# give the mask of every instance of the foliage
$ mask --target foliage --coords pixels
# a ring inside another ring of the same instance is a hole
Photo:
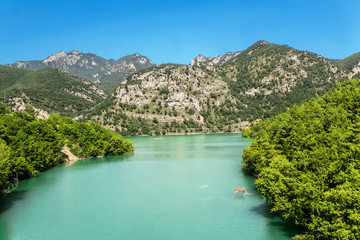
[[[243,166],[248,172],[257,176],[256,185],[260,192],[273,203],[272,211],[280,213],[283,217],[305,227],[307,232],[297,238],[316,239],[360,239],[360,115],[360,79],[353,79],[343,83],[323,97],[311,100],[301,105],[293,107],[286,112],[264,122],[255,125],[247,134],[256,138],[255,142],[243,152]]]
[[[101,82],[97,84],[99,88],[101,88],[107,95],[111,95],[120,84],[119,82]]]
[[[53,114],[46,120],[36,120],[34,117],[22,112],[16,112],[6,115],[0,113],[0,191],[7,191],[19,179],[24,179],[34,176],[40,172],[63,162],[64,158],[61,150],[66,143],[69,146],[74,154],[80,157],[90,157],[102,155],[114,155],[133,152],[134,148],[129,140],[123,140],[121,136],[94,123],[83,123],[74,121],[69,118],[62,117],[57,114]]]
[[[48,121],[63,137],[66,141],[69,146],[74,154],[79,157],[90,157],[110,155],[117,155],[132,152],[134,149],[131,142],[129,140],[125,140],[119,135],[95,123],[87,123],[74,121],[69,118],[65,118],[55,114],[53,114],[49,117]]]
[[[31,116],[34,117],[35,117],[35,111],[33,107],[31,107],[33,106],[29,104],[25,104],[25,113],[26,113]]]
[[[3,103],[1,101],[0,104],[0,114],[5,114],[9,113],[9,107]]]

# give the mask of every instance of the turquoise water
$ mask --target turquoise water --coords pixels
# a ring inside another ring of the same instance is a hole
[[[294,227],[284,222],[278,217],[269,214],[269,208],[265,201],[254,189],[254,179],[244,174],[239,166],[241,162],[242,149],[250,144],[250,140],[242,138],[240,134],[216,134],[206,135],[151,137],[132,137],[136,151],[131,155],[110,157],[80,161],[70,166],[60,166],[40,174],[35,178],[22,181],[16,191],[4,198],[0,199],[0,239],[77,239],[221,239],[277,239],[290,239],[295,233]],[[235,197],[232,190],[234,186],[246,188],[252,195],[245,197]]]

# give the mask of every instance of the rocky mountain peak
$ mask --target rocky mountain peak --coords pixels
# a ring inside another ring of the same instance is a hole
[[[47,64],[47,63],[60,60],[61,59],[62,59],[67,57],[67,53],[65,51],[61,51],[59,52],[54,54],[50,56],[44,60],[43,59],[43,63]]]
[[[84,54],[82,52],[75,50],[74,50],[69,53],[77,55]]]
[[[190,66],[198,65],[200,63],[208,63],[214,66],[219,66],[223,64],[236,56],[242,52],[229,52],[223,55],[217,55],[213,57],[209,57],[207,58],[204,56],[200,54],[194,59],[190,62]]]
[[[191,66],[195,65],[202,62],[207,62],[207,58],[204,56],[200,54],[196,57],[197,58],[191,60],[190,65]]]
[[[255,45],[269,45],[270,43],[264,40],[260,40],[256,42]]]
[[[113,81],[120,82],[133,72],[150,67],[155,66],[150,59],[137,53],[127,56],[122,57],[116,61],[112,59],[105,59],[94,54],[87,53],[83,53],[74,49],[73,51],[67,53],[63,51],[58,52],[48,57],[44,60],[34,61],[29,61],[17,62],[13,64],[9,64],[8,66],[36,70],[48,67],[56,68],[64,72],[78,75],[90,80],[98,82],[107,81]]]

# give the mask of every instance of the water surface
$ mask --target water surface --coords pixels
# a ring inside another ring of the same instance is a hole
[[[254,189],[254,179],[244,174],[239,166],[241,162],[242,149],[250,144],[250,140],[242,138],[240,134],[216,134],[206,135],[147,137],[132,137],[136,151],[131,155],[110,157],[80,161],[71,166],[59,166],[40,174],[35,178],[22,181],[16,191],[4,198],[0,199],[0,239],[62,239],[157,239],[274,239],[278,240],[289,239],[296,233],[294,227],[284,222],[278,217],[269,214],[269,208],[265,201]],[[247,197],[235,197],[232,190],[234,186],[246,188],[252,195]]]

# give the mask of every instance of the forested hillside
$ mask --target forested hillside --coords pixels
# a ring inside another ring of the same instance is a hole
[[[307,228],[307,233],[295,239],[360,239],[360,117],[360,79],[353,79],[340,84],[337,88],[320,98],[313,99],[303,104],[293,107],[284,113],[256,125],[245,132],[244,136],[251,136],[256,138],[255,142],[243,151],[243,167],[251,174],[257,176],[256,187],[265,197],[273,203],[272,211],[280,213],[284,218]]]
[[[311,52],[297,50],[285,45],[272,44],[264,41],[259,41],[241,53],[234,59],[221,66],[217,71],[228,84],[231,90],[232,95],[238,100],[237,108],[240,112],[239,117],[245,118],[250,120],[267,118],[283,111],[294,104],[316,96],[322,95],[334,87],[336,83],[346,78],[351,76],[350,72],[338,65],[333,61]]]
[[[82,123],[74,121],[69,118],[61,117],[57,114],[51,114],[49,118],[45,120],[35,120],[35,116],[19,111],[9,114],[5,105],[0,102],[0,192],[10,192],[17,184],[19,180],[31,177],[42,171],[64,162],[65,156],[62,152],[65,145],[69,148],[72,153],[81,158],[129,153],[134,150],[132,144],[129,140],[125,140],[119,135],[94,123]]]
[[[344,59],[336,61],[337,64],[345,68],[349,71],[354,75],[358,77],[359,77],[360,69],[360,52],[358,52]]]
[[[80,115],[91,108],[97,103],[106,97],[105,93],[93,83],[85,79],[56,70],[58,69],[46,68],[35,71],[23,69],[11,68],[13,67],[0,66],[0,99],[13,108],[13,110],[24,110],[25,104],[30,104],[36,108],[42,114],[47,115],[51,112],[56,112],[66,116],[76,117]]]

